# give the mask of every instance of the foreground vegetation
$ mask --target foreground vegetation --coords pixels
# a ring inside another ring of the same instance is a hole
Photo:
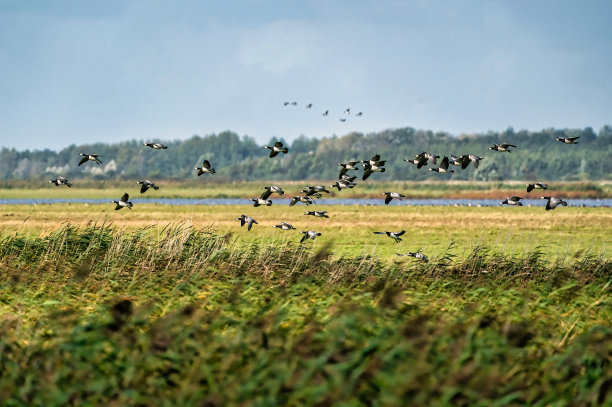
[[[546,257],[536,247],[514,255],[476,246],[461,260],[453,244],[430,258],[430,262],[381,262],[379,257],[367,255],[334,256],[331,244],[319,239],[312,245],[251,243],[237,246],[232,237],[207,229],[174,223],[158,229],[152,238],[152,229],[65,225],[36,236],[4,231],[0,244],[0,404],[5,406],[38,405],[211,405],[424,405],[587,405],[612,403],[612,371],[611,286],[612,261],[607,256],[584,253],[578,257]]]

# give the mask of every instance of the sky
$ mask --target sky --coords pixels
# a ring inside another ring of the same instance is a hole
[[[0,0],[0,147],[58,150],[72,144],[142,140],[173,140],[230,130],[265,143],[272,138],[321,137],[410,126],[461,135],[509,128],[535,130],[546,128],[599,128],[612,122],[612,2],[607,0],[572,1],[554,0],[473,1],[435,0],[394,1],[374,0],[195,1],[127,0],[90,1],[73,0],[37,1]],[[296,100],[298,106],[282,105]]]

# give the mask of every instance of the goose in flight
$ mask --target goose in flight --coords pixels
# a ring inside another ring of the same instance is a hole
[[[288,106],[289,104],[289,102],[287,101],[283,103],[284,106]]]
[[[343,175],[347,174],[348,170],[356,170],[360,169],[355,165],[361,161],[350,161],[346,163],[338,163],[338,164],[341,168],[339,176],[340,179]]]
[[[312,103],[308,104],[306,107],[307,109],[311,109],[313,105]]]
[[[204,160],[202,166],[203,167],[195,167],[194,170],[198,170],[198,171],[197,175],[200,176],[205,173],[215,174],[215,170],[212,168],[210,163],[208,160]]]
[[[405,195],[395,192],[385,192],[381,194],[384,195],[386,195],[385,202],[386,206],[387,205],[391,202],[392,199],[399,199],[401,202],[405,197]]]
[[[315,204],[314,200],[311,198],[307,196],[294,196],[291,201],[290,200],[289,206],[294,206],[297,202],[305,203],[307,206],[311,204]]]
[[[144,146],[146,146],[150,147],[154,149],[165,149],[169,148],[167,146],[160,143],[144,143]]]
[[[346,118],[340,118],[339,121],[344,122],[346,122]]]
[[[324,116],[328,116],[329,112],[329,110],[327,110],[323,113],[321,114]]]
[[[68,180],[63,177],[59,176],[55,179],[51,180],[49,180],[49,183],[52,183],[56,185],[54,186],[65,185],[68,187],[71,187],[72,185]]]
[[[556,141],[566,144],[577,144],[580,142],[574,141],[581,137],[577,136],[579,137],[556,137]]]
[[[493,145],[495,146],[489,147],[489,150],[504,152],[509,152],[509,154],[512,150],[509,149],[509,147],[513,147],[515,148],[518,146],[506,143],[504,143],[500,145],[496,144]]]
[[[129,200],[129,195],[128,193],[124,193],[124,194],[120,199],[119,201],[111,201],[116,204],[115,210],[119,210],[125,207],[132,209],[133,204]]]
[[[284,192],[280,187],[272,185],[274,186],[268,186],[260,188],[265,190],[261,195],[260,199],[266,200],[267,199],[275,192],[282,196],[283,194],[284,196]]]
[[[263,206],[271,206],[273,201],[264,199],[258,198],[253,198],[249,200],[255,203],[253,205],[254,207]]]
[[[375,234],[379,234],[386,235],[395,240],[396,243],[398,243],[402,240],[401,237],[405,232],[403,229],[401,232],[386,232],[388,231],[382,232],[372,232]]]
[[[469,159],[473,164],[475,168],[478,168],[480,160],[484,159],[486,157],[480,157],[476,155],[470,154],[468,156]]]
[[[419,154],[415,156],[415,159],[402,159],[406,162],[411,163],[417,166],[418,170],[419,169],[427,164],[428,159],[426,158],[424,154]]]
[[[432,171],[440,173],[453,173],[454,171],[455,170],[450,170],[448,169],[449,165],[449,161],[448,157],[445,156],[440,163],[440,164],[439,168],[429,168],[429,171]]]
[[[547,197],[541,197],[541,199],[546,199],[548,200],[546,204],[546,211],[553,210],[560,204],[564,206],[568,206],[567,202],[557,197],[551,196]]]
[[[409,257],[407,256],[413,257],[424,262],[428,262],[429,260],[427,256],[421,252],[419,251],[415,252],[408,252],[405,254],[403,254],[397,253],[397,256],[402,257]]]
[[[299,232],[304,234],[304,235],[300,241],[300,243],[304,242],[305,241],[310,238],[310,239],[315,240],[315,239],[317,236],[321,236],[321,233],[316,231],[308,230],[310,231],[303,231]]]
[[[368,164],[364,164],[364,173],[361,180],[365,181],[372,173],[377,172],[385,172],[385,168],[383,166],[385,162],[386,161],[381,161],[379,162],[383,164],[373,164],[375,165]]]
[[[527,188],[526,190],[527,192],[528,193],[535,189],[541,189],[546,190],[548,189],[548,185],[540,182],[535,182],[537,183],[529,184],[525,184]]]
[[[297,102],[296,101],[292,101],[294,102],[291,102],[292,107],[293,106],[297,106]]]
[[[326,186],[319,185],[315,185],[317,186],[308,186],[304,189],[301,191],[304,192],[306,196],[316,196],[319,200],[322,196],[321,192],[330,193],[325,187]]]
[[[330,188],[337,188],[339,192],[342,188],[352,188],[357,184],[354,181],[356,177],[348,177],[347,175],[343,175],[341,179],[337,181],[332,185],[330,185]]]
[[[362,112],[358,112],[356,115],[358,117],[360,117],[364,114]]]
[[[278,228],[282,230],[293,230],[297,229],[290,224],[286,222],[281,222],[281,224],[279,225],[274,225],[275,228]]]
[[[437,165],[437,159],[441,156],[432,154],[432,153],[423,152],[419,155],[421,155],[428,159],[432,164]]]
[[[285,147],[281,141],[276,141],[273,146],[265,146],[264,148],[271,150],[269,156],[271,158],[275,157],[277,155],[282,152],[282,153],[287,154],[289,150]]]
[[[141,195],[142,194],[146,192],[149,188],[154,188],[152,189],[157,190],[160,188],[152,182],[148,180],[141,180],[143,181],[138,181],[137,184],[141,184],[142,186],[140,190]]]
[[[344,112],[344,114],[348,114],[346,115],[350,114],[350,108],[347,108]]]
[[[500,202],[500,205],[506,204],[509,205],[522,206],[522,204],[523,203],[519,202],[522,198],[517,196],[514,196],[510,197],[506,197],[506,199],[504,201]]]
[[[320,217],[329,218],[328,214],[327,216],[327,211],[307,211],[303,214],[307,215],[311,215],[316,217]]]
[[[88,154],[80,153],[80,156],[84,157],[80,160],[78,166],[80,166],[88,161],[95,161],[99,166],[102,162],[98,159],[103,156],[102,155],[96,154]]]
[[[240,220],[241,224],[241,226],[244,226],[246,224],[248,225],[247,228],[248,231],[250,231],[253,224],[258,224],[258,222],[256,220],[249,216],[243,214],[238,218],[236,218],[236,220]]]

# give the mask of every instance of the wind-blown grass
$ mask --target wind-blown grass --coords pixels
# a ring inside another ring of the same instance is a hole
[[[236,245],[233,237],[218,234],[215,230],[174,223],[162,228],[125,229],[102,225],[83,227],[67,225],[40,236],[4,235],[0,241],[0,405],[328,405],[343,402],[347,405],[550,405],[610,403],[612,341],[610,288],[612,260],[592,252],[578,258],[547,258],[538,248],[516,256],[476,246],[466,258],[454,257],[458,247],[451,245],[427,262],[385,262],[367,252],[356,256],[334,256],[332,244],[300,245],[293,243]]]

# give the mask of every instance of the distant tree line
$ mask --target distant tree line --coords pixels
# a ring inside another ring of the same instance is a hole
[[[21,151],[5,148],[0,149],[0,179],[43,179],[60,175],[70,179],[188,179],[196,177],[192,169],[206,159],[210,160],[218,174],[210,176],[219,181],[337,179],[339,168],[336,163],[352,160],[364,160],[378,153],[387,161],[385,174],[377,174],[372,179],[403,180],[450,179],[459,180],[547,180],[599,180],[612,179],[612,126],[605,125],[597,134],[589,127],[582,129],[546,129],[538,132],[514,131],[511,127],[501,132],[455,136],[442,132],[435,132],[408,127],[364,134],[355,132],[340,137],[335,136],[318,139],[300,136],[291,143],[284,142],[290,149],[289,154],[269,159],[268,152],[251,137],[238,135],[230,131],[204,136],[195,135],[187,140],[163,142],[169,146],[168,150],[153,150],[144,146],[142,141],[135,140],[113,144],[98,143],[78,146],[72,145],[59,151]],[[448,155],[476,154],[485,157],[477,170],[471,164],[465,171],[456,166],[455,174],[437,174],[427,170],[431,164],[419,170],[414,165],[404,162],[402,158],[412,158],[424,150],[441,156]],[[80,152],[102,154],[103,165],[99,166],[92,162],[77,167]],[[519,146],[511,153],[489,151],[493,143],[510,143]],[[565,145],[554,141],[558,137],[580,137],[578,145]]]

